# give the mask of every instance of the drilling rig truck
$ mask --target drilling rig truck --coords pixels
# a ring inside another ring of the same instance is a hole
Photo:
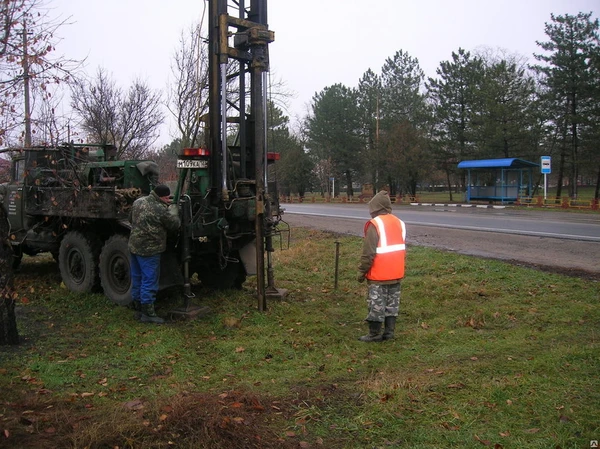
[[[269,65],[268,46],[275,36],[267,27],[267,0],[236,1],[232,7],[226,0],[209,0],[208,36],[209,107],[204,119],[205,144],[194,148],[185,148],[177,159],[178,177],[173,200],[178,205],[182,222],[179,232],[170,238],[161,263],[161,288],[177,285],[183,287],[186,307],[192,294],[190,284],[193,273],[205,285],[217,288],[240,288],[248,275],[256,275],[259,309],[265,309],[267,294],[277,295],[280,291],[273,286],[272,239],[281,233],[282,222],[275,182],[268,177],[268,165],[278,159],[278,154],[266,151],[266,75]],[[130,228],[128,212],[135,199],[150,192],[159,182],[159,166],[151,160],[118,160],[114,145],[67,144],[6,150],[13,156],[10,181],[0,186],[0,196],[9,218],[11,242],[17,265],[23,254],[52,253],[58,264],[63,282],[68,289],[78,292],[102,291],[111,300],[124,306],[130,302],[130,275],[127,245]]]

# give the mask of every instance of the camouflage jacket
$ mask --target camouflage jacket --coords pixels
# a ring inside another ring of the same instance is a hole
[[[149,195],[138,199],[134,203],[130,212],[130,220],[132,227],[128,246],[131,253],[145,257],[150,256],[164,252],[166,248],[167,234],[170,231],[176,231],[180,226],[180,220],[176,205],[167,205],[152,191]]]

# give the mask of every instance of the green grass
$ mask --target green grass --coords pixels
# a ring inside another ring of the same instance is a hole
[[[395,341],[367,344],[356,339],[366,332],[366,285],[355,282],[361,239],[294,228],[291,249],[274,254],[276,285],[290,291],[285,301],[269,300],[267,312],[258,312],[252,278],[242,291],[214,292],[197,289],[197,304],[210,306],[212,313],[196,320],[157,326],[136,322],[130,310],[110,304],[102,295],[76,295],[61,289],[52,259],[27,259],[16,281],[21,299],[18,312],[23,344],[15,348],[0,348],[0,432],[0,447],[82,447],[199,448],[204,447],[451,448],[584,448],[600,436],[599,328],[600,315],[598,283],[496,262],[410,246]],[[335,241],[341,242],[338,288],[334,289]],[[159,315],[179,302],[174,297],[160,302]]]

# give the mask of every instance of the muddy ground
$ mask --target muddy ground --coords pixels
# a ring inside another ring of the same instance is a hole
[[[463,254],[493,259],[501,259],[515,264],[532,267],[545,271],[553,272],[600,281],[600,243],[574,240],[566,240],[544,237],[524,236],[477,231],[471,231],[423,226],[411,224],[407,231],[408,244],[431,247]],[[285,214],[284,219],[292,228],[297,227],[315,228],[353,235],[362,235],[363,223],[358,220],[322,217],[293,214]]]

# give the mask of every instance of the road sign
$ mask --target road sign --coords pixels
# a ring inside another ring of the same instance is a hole
[[[544,174],[550,174],[551,172],[551,157],[549,156],[541,156],[541,173]]]

